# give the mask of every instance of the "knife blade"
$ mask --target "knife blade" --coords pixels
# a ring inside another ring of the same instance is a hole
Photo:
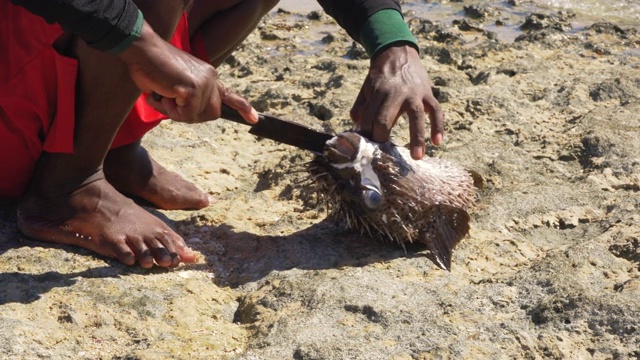
[[[334,137],[332,135],[317,131],[307,126],[266,114],[259,113],[259,121],[255,124],[250,124],[234,109],[222,103],[221,114],[221,118],[229,120],[245,125],[251,126],[250,133],[256,136],[267,138],[282,143],[294,146],[304,150],[308,150],[318,154],[322,154],[326,141]],[[163,97],[155,92],[151,94],[155,101],[161,101]]]
[[[326,142],[334,136],[332,135],[317,131],[307,126],[266,114],[259,113],[259,119],[258,123],[252,125],[245,121],[243,117],[235,110],[224,104],[222,106],[221,118],[229,120],[246,125],[251,126],[249,133],[258,136],[266,138],[302,149],[311,151],[317,154],[322,154]]]

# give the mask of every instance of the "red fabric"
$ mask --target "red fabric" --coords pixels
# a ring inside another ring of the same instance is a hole
[[[193,36],[191,37],[190,42],[191,49],[190,52],[193,55],[206,62],[210,62],[210,58],[206,49],[203,35],[199,32],[195,32]]]
[[[77,60],[59,55],[50,45],[63,33],[58,25],[47,24],[44,20],[5,0],[0,0],[0,197],[17,197],[24,193],[32,175],[36,162],[42,151],[57,153],[72,153],[75,115],[75,86],[77,71]],[[166,117],[147,105],[145,99],[140,97],[117,134],[112,147],[134,143]],[[186,51],[191,51],[186,15],[183,16],[170,43]],[[198,52],[197,56],[207,58],[201,37],[197,37],[195,41]]]

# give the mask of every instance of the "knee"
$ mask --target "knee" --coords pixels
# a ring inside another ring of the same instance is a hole
[[[265,14],[275,7],[279,2],[279,0],[262,0],[262,6]]]
[[[134,0],[134,2],[142,12],[146,20],[159,35],[166,39],[170,38],[182,14],[191,6],[192,0],[174,0],[168,1],[146,0]]]
[[[194,0],[182,0],[183,3],[183,7],[184,11],[188,11],[193,6]]]
[[[258,13],[263,16],[265,15],[279,3],[279,0],[231,0],[228,5],[229,8],[236,6],[245,6],[248,8],[252,9],[253,13]]]

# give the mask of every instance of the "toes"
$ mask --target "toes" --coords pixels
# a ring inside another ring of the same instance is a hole
[[[209,206],[210,205],[214,202],[214,198],[210,195],[203,192],[201,192],[201,196],[198,200],[194,202],[194,206],[196,210],[202,209]]]
[[[159,243],[163,245],[165,252],[161,252],[159,248],[159,253],[162,257],[162,259],[164,266],[169,266],[173,267],[177,266],[180,262],[191,263],[195,262],[197,259],[197,253],[190,249],[186,244],[181,236],[171,230],[166,230],[160,234],[156,238]],[[170,258],[166,258],[167,254]]]
[[[186,244],[183,238],[174,232],[171,237],[177,253],[181,261],[187,263],[195,263],[198,259],[198,253],[194,251],[189,247]]]
[[[172,260],[169,253],[163,244],[154,237],[151,236],[144,239],[136,240],[132,245],[137,249],[136,252],[138,255],[138,261],[141,267],[145,268],[149,268],[153,266],[154,262],[161,267],[168,267],[172,265]]]
[[[141,267],[146,268],[151,268],[154,263],[152,253],[142,238],[131,236],[129,236],[126,243],[120,251],[124,251],[125,246],[129,252],[131,252],[135,255],[134,264],[136,258]],[[134,265],[129,263],[125,263],[128,265]]]
[[[107,257],[116,258],[124,264],[130,266],[138,262],[142,268],[152,268],[156,262],[160,267],[175,267],[181,262],[195,262],[198,256],[187,247],[183,239],[160,220],[147,212],[122,195],[103,179],[99,179],[70,194],[61,194],[56,197],[39,197],[33,196],[23,199],[18,210],[18,225],[25,235],[39,240],[83,247]],[[201,192],[191,185],[192,191],[188,191],[190,183],[183,181],[176,186],[167,188],[158,187],[153,190],[164,190],[164,198],[177,202],[186,198],[198,207],[208,206],[211,201],[208,194]],[[175,188],[186,191],[175,191],[176,197],[171,195]]]
[[[193,185],[182,180],[181,181],[189,185],[179,190],[174,190],[172,196],[165,195],[172,192],[168,191],[161,191],[149,197],[145,199],[151,202],[160,209],[167,210],[199,210],[207,207],[214,202],[213,198],[209,194],[205,193],[198,189]]]
[[[181,261],[185,263],[194,263],[198,261],[198,253],[194,251],[187,247],[186,247],[179,252]]]
[[[137,251],[133,251],[131,247],[123,240],[115,241],[109,242],[113,255],[120,261],[124,264],[130,266],[134,265],[136,261],[136,258],[139,258],[139,255],[137,255]]]
[[[111,257],[115,257],[123,263],[130,266],[135,264],[136,260],[142,268],[151,268],[156,264],[160,267],[176,267],[182,262],[194,262],[197,258],[197,254],[187,247],[183,239],[176,233],[171,230],[164,229],[158,231],[151,235],[144,237],[129,235],[125,240],[113,238],[107,242],[110,249]]]
[[[162,248],[152,248],[151,251],[156,262],[158,266],[163,267],[170,267],[173,265],[173,261],[172,256],[166,249],[161,247]]]
[[[175,253],[171,253],[173,254],[170,254],[171,258],[171,267],[175,267],[178,266],[181,261],[181,259],[179,255]]]
[[[177,266],[180,263],[179,258],[176,264],[174,260],[177,256],[175,249],[168,235],[171,232],[168,230],[163,230],[155,235],[155,237],[149,238],[147,243],[152,252],[158,266],[165,267]]]
[[[154,263],[154,256],[152,255],[152,251],[146,248],[143,252],[138,255],[138,262],[141,267],[145,268],[149,268],[153,267]]]

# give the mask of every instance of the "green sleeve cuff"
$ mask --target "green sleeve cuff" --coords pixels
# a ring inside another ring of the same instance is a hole
[[[115,55],[119,54],[125,50],[136,40],[141,36],[141,32],[144,24],[144,17],[141,11],[138,9],[138,16],[134,27],[129,35],[121,42],[116,46],[107,52],[111,53]]]
[[[410,31],[400,12],[394,9],[383,9],[370,16],[363,26],[360,35],[360,42],[363,46],[370,57],[380,50],[391,44],[399,42],[403,42],[408,44],[419,50],[416,40]]]

